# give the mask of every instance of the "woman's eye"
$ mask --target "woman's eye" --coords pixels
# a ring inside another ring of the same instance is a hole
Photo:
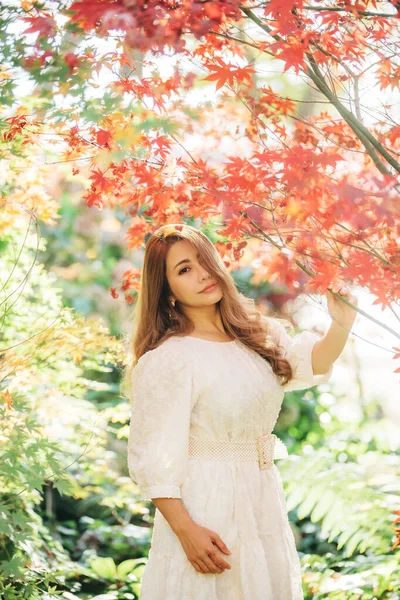
[[[184,270],[184,269],[188,269],[190,267],[186,267],[182,268],[179,272],[179,276]]]

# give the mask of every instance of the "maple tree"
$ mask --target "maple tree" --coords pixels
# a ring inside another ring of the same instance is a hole
[[[133,218],[127,233],[127,248],[139,247],[157,226],[186,219],[220,223],[218,249],[229,269],[245,257],[254,264],[254,281],[280,282],[295,296],[299,291],[324,293],[337,282],[367,287],[376,298],[375,303],[394,312],[400,296],[399,218],[399,124],[389,95],[400,87],[398,2],[343,1],[310,5],[302,1],[230,2],[95,0],[44,2],[21,0],[18,6],[2,6],[3,39],[2,98],[12,114],[2,116],[3,155],[22,152],[26,145],[39,144],[47,133],[57,134],[64,145],[59,158],[71,163],[72,173],[86,180],[85,201],[92,207],[120,206]],[[289,74],[305,84],[301,92],[290,97],[262,75],[265,64],[281,72],[281,84]],[[34,82],[36,102],[15,104],[13,78],[18,68]],[[127,271],[120,288],[129,302],[135,301],[139,272]],[[214,102],[189,102],[190,94],[207,85],[215,86]],[[172,56],[177,59],[171,76],[161,77],[156,57]],[[380,105],[371,107],[363,102],[363,92],[382,94]],[[99,89],[98,74],[107,75],[106,89],[89,98],[86,91]],[[5,31],[12,22],[20,24],[22,35],[15,40]],[[99,40],[112,41],[113,47],[104,53],[91,40],[94,35]],[[400,338],[399,333],[357,307],[357,311]],[[310,102],[323,110],[312,114],[303,108]],[[229,139],[229,152],[219,150],[223,139]],[[398,360],[400,350],[393,345],[392,356]]]

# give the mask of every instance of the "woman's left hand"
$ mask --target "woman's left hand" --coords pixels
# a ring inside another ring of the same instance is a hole
[[[333,294],[328,288],[326,295],[329,314],[334,321],[347,328],[351,328],[358,312],[355,310]],[[334,284],[331,287],[333,292],[339,293],[352,303],[356,308],[358,305],[358,300],[356,296],[352,295],[346,285]]]

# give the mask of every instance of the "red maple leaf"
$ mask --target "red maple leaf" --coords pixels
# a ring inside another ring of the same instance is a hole
[[[94,169],[89,177],[92,181],[92,191],[95,191],[96,188],[100,188],[100,191],[104,192],[108,192],[114,189],[114,179],[105,177],[103,173],[98,169]]]
[[[69,68],[69,75],[72,73],[75,68],[79,67],[80,63],[80,61],[79,57],[74,54],[75,53],[71,52],[64,55],[64,60],[68,66]]]
[[[314,293],[318,293],[322,294],[326,292],[329,287],[331,287],[336,280],[338,276],[338,267],[330,263],[325,262],[321,260],[313,259],[314,267],[317,272],[313,277],[307,284],[308,287],[312,289]]]
[[[23,17],[22,20],[30,23],[32,25],[21,33],[39,33],[37,40],[43,38],[54,37],[56,33],[57,26],[56,22],[52,16],[48,13],[45,13],[42,15]]]
[[[306,69],[307,69],[307,65],[304,59],[304,53],[306,48],[301,44],[301,40],[292,40],[290,44],[282,41],[273,43],[269,46],[269,50],[275,53],[276,57],[285,62],[284,71],[285,72],[291,67],[293,67],[297,75],[299,73],[300,67]]]
[[[68,9],[68,13],[74,13],[70,20],[73,23],[77,22],[84,31],[89,31],[98,25],[102,17],[104,17],[105,13],[116,16],[120,12],[126,10],[125,7],[118,4],[112,1],[98,1],[85,0],[81,1],[73,2]]]
[[[108,149],[111,149],[110,144],[111,139],[112,141],[112,135],[110,131],[106,130],[100,128],[100,129],[96,131],[96,139],[99,146],[104,147]]]

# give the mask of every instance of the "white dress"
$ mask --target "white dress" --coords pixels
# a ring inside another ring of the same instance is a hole
[[[300,563],[289,522],[281,477],[277,465],[261,470],[257,462],[199,460],[188,457],[188,435],[232,441],[253,440],[260,435],[272,432],[280,411],[285,391],[304,389],[329,380],[333,366],[324,375],[312,375],[311,349],[320,336],[306,330],[292,337],[277,320],[268,317],[272,337],[283,345],[295,377],[283,387],[267,361],[240,341],[214,342],[190,336],[170,338],[155,349],[147,352],[140,358],[133,370],[133,401],[128,448],[128,464],[130,476],[138,486],[143,498],[169,497],[180,498],[194,522],[217,532],[232,553],[228,555],[217,550],[232,567],[221,573],[199,573],[189,561],[178,538],[160,511],[156,509],[151,546],[147,563],[143,573],[140,600],[303,600]]]

